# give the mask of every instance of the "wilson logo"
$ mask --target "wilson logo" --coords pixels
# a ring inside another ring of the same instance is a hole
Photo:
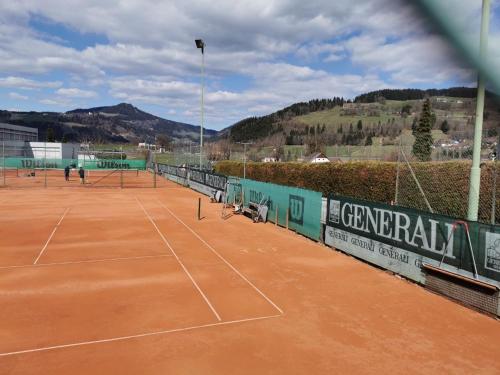
[[[303,225],[304,211],[304,198],[300,196],[293,195],[289,195],[289,206],[290,210],[289,213],[290,217],[290,221],[295,223],[299,225]]]

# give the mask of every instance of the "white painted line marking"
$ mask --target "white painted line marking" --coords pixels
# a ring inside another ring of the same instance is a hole
[[[164,205],[161,201],[157,200],[159,204],[163,207],[178,221],[182,224],[194,235],[212,251],[216,255],[229,267],[245,281],[277,310],[282,314],[284,314],[283,310],[281,309],[269,298],[258,288],[250,281],[229,262],[222,256],[208,243],[199,235],[185,223],[172,212],[168,207]]]
[[[218,321],[222,321],[219,315],[207,297],[198,285],[192,276],[182,262],[175,252],[173,248],[164,236],[162,232],[161,232],[156,224],[137,197],[135,197],[138,203],[146,215],[150,222],[151,222],[162,239],[174,256],[183,269],[186,274],[190,279],[198,291],[210,308],[218,320]]]
[[[36,265],[38,261],[46,249],[51,240],[58,228],[64,218],[70,209],[70,207],[68,207],[65,211],[49,237],[41,251],[38,256],[35,260],[33,264]]]
[[[0,353],[0,357],[31,353],[74,347],[119,341],[158,335],[188,331],[205,328],[228,325],[275,318],[282,315],[271,315],[267,316],[220,322],[182,328],[167,330],[145,333],[134,335],[124,336],[112,338],[98,340],[81,342],[37,348],[4,353]]]
[[[108,258],[102,259],[91,260],[73,261],[62,262],[48,263],[42,263],[25,265],[5,266],[1,266],[0,269],[28,268],[50,266],[65,265],[69,265],[86,263],[109,262],[131,260],[138,260],[143,259],[154,258],[173,257],[169,254],[162,254],[160,255],[141,256],[135,257]]]

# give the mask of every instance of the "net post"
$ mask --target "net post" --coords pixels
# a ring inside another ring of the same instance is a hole
[[[198,210],[197,214],[198,220],[201,220],[201,198],[198,198]]]
[[[279,207],[280,206],[276,205],[275,221],[275,223],[276,227],[278,225],[279,215],[278,216]]]

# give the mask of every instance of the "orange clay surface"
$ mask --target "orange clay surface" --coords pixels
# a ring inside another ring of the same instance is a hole
[[[163,179],[158,189],[101,189],[75,188],[0,189],[0,374],[380,374],[500,374],[500,322],[427,291],[422,288],[272,224],[253,224],[248,218],[237,216],[222,220],[220,204],[210,204],[208,198]],[[202,221],[196,219],[198,196],[202,198]]]

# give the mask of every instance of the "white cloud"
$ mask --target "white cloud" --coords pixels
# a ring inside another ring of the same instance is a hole
[[[266,113],[300,100],[308,100],[319,97],[345,96],[350,97],[365,91],[395,86],[400,87],[418,84],[432,86],[450,82],[462,83],[471,81],[471,71],[444,41],[436,35],[408,2],[400,0],[365,0],[354,2],[346,0],[261,0],[245,1],[219,0],[215,2],[191,0],[176,2],[149,0],[43,0],[19,0],[0,3],[0,71],[11,76],[0,80],[0,86],[18,89],[57,89],[55,98],[44,99],[47,105],[61,104],[65,98],[93,99],[98,89],[107,89],[111,97],[121,100],[162,106],[163,110],[195,119],[198,115],[200,54],[194,46],[194,38],[203,37],[207,46],[205,58],[207,77],[206,105],[209,120],[226,125],[245,116]],[[71,42],[41,34],[31,28],[29,21],[34,15],[68,27],[74,32],[98,34],[110,43],[91,45],[82,50],[72,47]],[[457,23],[465,35],[475,40],[479,22],[480,0],[443,0],[439,4],[447,9],[446,15]],[[500,28],[493,22],[490,46],[492,58],[500,67]],[[54,73],[70,77],[62,82],[46,82],[27,79]],[[227,84],[234,75],[245,82],[240,85]],[[342,64],[344,74],[333,73],[338,64]],[[499,0],[493,3],[498,8]]]
[[[18,93],[14,92],[11,92],[7,95],[12,99],[17,100],[28,100],[29,98],[28,96],[22,95]]]
[[[97,96],[97,93],[93,91],[79,89],[77,88],[61,88],[56,91],[58,95],[71,98],[92,98]]]
[[[63,84],[60,82],[49,82],[37,81],[20,77],[10,76],[5,78],[0,78],[0,87],[10,88],[14,88],[28,90],[34,89],[49,88],[58,88]]]

